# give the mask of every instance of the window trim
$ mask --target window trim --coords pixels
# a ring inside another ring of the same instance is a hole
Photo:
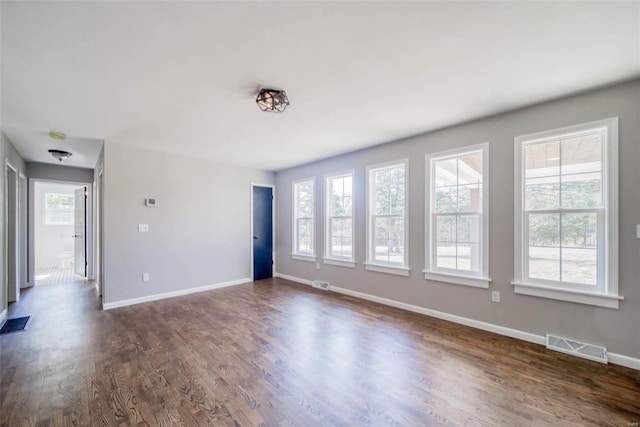
[[[343,171],[324,175],[325,181],[325,235],[323,264],[325,264],[351,268],[355,268],[356,264],[355,259],[355,205],[356,198],[354,190],[355,170],[351,169]],[[329,182],[331,179],[348,177],[349,175],[352,180],[352,210],[351,214],[352,230],[352,248],[351,252],[352,256],[350,258],[344,257],[331,256],[330,246],[331,232],[330,222],[331,216],[329,211],[330,203]]]
[[[512,282],[514,293],[618,309],[620,300],[624,299],[618,292],[618,231],[619,217],[618,194],[619,190],[618,167],[618,117],[614,117],[565,127],[514,137],[514,278]],[[533,281],[525,277],[525,245],[526,232],[523,228],[524,224],[524,196],[523,187],[525,170],[523,148],[525,144],[539,142],[554,138],[565,138],[572,135],[600,129],[605,131],[602,166],[603,170],[603,201],[605,205],[602,209],[606,222],[603,226],[604,282],[602,290],[594,292],[571,286],[563,286],[561,282],[545,281]]]
[[[489,158],[489,141],[478,144],[471,145],[425,155],[425,267],[423,271],[426,280],[436,281],[487,289],[492,280],[489,276]],[[482,152],[483,181],[482,190],[482,211],[480,215],[482,220],[481,237],[479,244],[481,263],[480,271],[476,274],[471,272],[467,274],[458,270],[446,269],[440,269],[436,267],[434,258],[435,252],[433,238],[434,233],[433,226],[433,211],[435,192],[432,186],[435,170],[432,165],[436,161],[459,157],[463,155],[477,152]]]
[[[292,181],[292,199],[293,203],[292,210],[292,254],[291,252],[292,259],[311,262],[316,262],[316,192],[315,177],[311,177],[309,178],[300,179]],[[303,183],[306,183],[311,181],[312,185],[312,199],[313,203],[312,210],[313,214],[311,231],[312,229],[312,253],[306,253],[298,252],[297,241],[298,236],[297,233],[297,209],[298,207],[296,186]]]
[[[405,276],[409,276],[410,269],[409,266],[409,176],[409,158],[370,165],[366,166],[366,216],[367,220],[366,239],[366,253],[365,270]],[[404,242],[403,265],[375,262],[372,253],[372,237],[372,203],[373,199],[372,194],[373,190],[371,176],[374,171],[402,165],[404,168],[405,178],[404,197]]]

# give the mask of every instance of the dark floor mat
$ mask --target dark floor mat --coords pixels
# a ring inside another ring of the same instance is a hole
[[[22,331],[26,330],[32,316],[27,316],[11,319],[7,319],[6,321],[0,330],[0,334],[5,334]]]

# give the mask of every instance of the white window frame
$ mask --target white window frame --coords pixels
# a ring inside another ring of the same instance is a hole
[[[425,268],[423,272],[427,280],[443,282],[481,288],[488,288],[491,281],[488,274],[489,267],[489,147],[489,142],[425,155],[426,204],[425,211]],[[482,154],[482,210],[479,214],[480,218],[480,236],[479,240],[480,262],[480,268],[477,273],[436,267],[435,252],[435,240],[436,234],[434,222],[435,190],[435,171],[434,164],[439,161],[455,158],[470,154],[475,154],[479,152]]]
[[[53,192],[45,193],[45,199],[44,208],[45,206],[44,224],[47,225],[61,226],[72,225],[74,224],[75,206],[74,194],[59,193]],[[72,206],[70,211],[71,215],[71,219],[68,221],[52,221],[49,217],[49,213],[52,209],[50,208],[48,203],[49,195],[56,196],[64,196],[72,199]]]
[[[312,262],[316,262],[316,213],[315,211],[316,205],[315,201],[316,197],[315,177],[313,177],[292,181],[292,211],[293,218],[292,225],[292,258],[296,260]],[[310,183],[312,184],[312,209],[313,217],[311,218],[312,222],[311,233],[312,233],[311,240],[312,253],[300,252],[298,250],[298,217],[297,213],[298,209],[298,197],[297,186],[303,184]]]
[[[512,283],[515,293],[617,309],[623,297],[618,294],[618,188],[618,118],[616,117],[516,137],[514,151],[515,172],[514,177],[515,246],[514,251],[514,279]],[[599,289],[587,290],[583,287],[556,281],[534,280],[527,278],[526,265],[527,248],[525,244],[528,239],[524,208],[524,193],[523,189],[525,168],[523,152],[523,148],[526,144],[539,143],[545,140],[566,138],[572,135],[604,129],[602,172],[603,182],[603,203],[602,214],[604,218],[603,230],[599,230],[598,241],[603,243],[603,248],[598,248],[599,256],[603,272]]]
[[[355,175],[354,169],[346,171],[325,175],[325,254],[323,261],[325,264],[351,268],[355,268],[356,264],[355,259],[355,223],[354,219],[355,207],[354,181]],[[351,191],[352,197],[352,209],[351,213],[352,233],[351,257],[339,257],[331,255],[331,241],[332,243],[331,226],[332,212],[330,211],[331,207],[331,203],[330,183],[332,179],[351,177],[352,187]]]
[[[366,242],[366,255],[365,270],[397,275],[404,276],[409,276],[410,269],[408,265],[409,255],[409,159],[402,159],[394,161],[371,165],[366,167],[366,182],[367,194],[366,213],[367,219]],[[404,199],[405,203],[404,210],[404,256],[402,264],[374,262],[373,252],[375,245],[373,241],[375,237],[373,231],[373,218],[372,214],[374,196],[373,198],[372,174],[378,170],[389,169],[403,165],[405,176]]]

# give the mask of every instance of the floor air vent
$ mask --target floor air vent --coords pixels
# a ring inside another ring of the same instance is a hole
[[[312,284],[313,287],[316,288],[327,291],[329,288],[329,282],[320,281],[318,280],[314,280]]]
[[[595,345],[581,342],[557,336],[547,334],[546,339],[546,347],[550,349],[602,363],[607,363],[607,351],[605,347]]]

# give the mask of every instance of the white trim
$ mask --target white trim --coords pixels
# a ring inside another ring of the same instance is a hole
[[[275,185],[271,184],[264,184],[251,182],[250,185],[250,253],[250,276],[253,280],[254,276],[254,242],[253,235],[254,237],[253,228],[254,221],[253,212],[253,199],[254,187],[272,188],[272,202],[271,206],[272,214],[272,276],[276,266],[275,230],[276,224],[275,217],[276,219],[275,210],[276,209],[275,202]]]
[[[326,257],[322,259],[324,264],[350,268],[355,268],[356,266],[356,262],[351,260],[331,258]]]
[[[4,179],[4,195],[3,199],[4,211],[4,272],[5,304],[9,304],[9,257],[9,186],[10,184],[7,178],[9,168],[15,173],[15,179],[13,185],[15,186],[14,209],[15,222],[13,225],[15,229],[14,233],[15,247],[14,259],[15,263],[15,282],[13,292],[15,292],[15,300],[10,302],[19,302],[20,300],[19,265],[19,198],[18,176],[19,172],[17,168],[12,165],[8,158],[5,158]]]
[[[371,268],[367,268],[367,265],[380,266],[380,264],[376,264],[372,255],[371,238],[372,240],[372,222],[371,207],[372,199],[371,194],[372,190],[371,181],[371,175],[372,171],[403,165],[404,169],[404,238],[403,257],[404,255],[403,265],[399,266],[387,265],[383,266],[393,269],[406,269],[408,274],[399,274],[408,276],[409,264],[409,187],[409,158],[406,158],[397,160],[365,166],[365,186],[366,190],[365,205],[366,224],[365,243],[366,252],[365,259],[365,269],[393,274],[398,274],[397,272],[389,270],[384,271],[380,269]]]
[[[355,208],[355,202],[356,198],[354,190],[355,172],[354,168],[345,171],[327,174],[324,175],[324,201],[325,199],[324,207],[325,229],[324,244],[325,264],[330,264],[350,267],[355,268]],[[328,186],[329,180],[339,178],[344,178],[347,177],[351,177],[351,194],[352,202],[351,217],[352,238],[351,251],[352,257],[349,259],[338,260],[340,263],[327,262],[326,260],[337,260],[331,257],[330,249],[331,245],[331,228],[329,211],[330,201],[330,194],[328,190]],[[351,266],[345,264],[350,262],[354,265]]]
[[[317,196],[315,176],[310,178],[300,179],[292,181],[292,224],[291,222],[292,230],[292,255],[311,257],[316,257],[316,243],[317,245],[316,236],[316,198]],[[296,185],[307,182],[312,182],[312,200],[313,204],[312,209],[313,216],[312,221],[312,236],[311,241],[313,253],[308,255],[296,252],[297,248],[297,242],[298,238],[297,233],[297,198]]]
[[[425,279],[478,287],[488,288],[489,260],[489,174],[490,170],[489,163],[489,142],[477,144],[425,155],[425,268],[424,273],[428,273],[431,277],[425,275]],[[479,243],[477,248],[480,252],[480,266],[478,274],[472,273],[468,275],[462,274],[462,270],[455,269],[448,271],[444,269],[438,269],[435,262],[434,237],[435,232],[433,222],[433,210],[435,193],[433,186],[435,170],[432,165],[436,161],[459,157],[466,154],[479,152],[482,156],[482,205]],[[455,280],[460,277],[464,280]]]
[[[605,119],[514,137],[514,279],[512,283],[516,293],[611,308],[619,308],[619,301],[624,297],[619,297],[618,278],[618,241],[619,227],[618,194],[619,181],[618,172],[618,117]],[[603,179],[604,221],[605,228],[602,249],[598,249],[598,254],[604,254],[604,273],[599,272],[598,286],[601,292],[590,292],[587,286],[569,284],[565,282],[534,280],[527,278],[526,265],[526,248],[524,243],[527,239],[524,217],[524,202],[523,187],[525,170],[523,148],[525,144],[535,144],[547,140],[561,138],[596,130],[606,130],[603,144],[602,175]]]
[[[488,289],[492,279],[485,277],[468,276],[442,273],[423,270],[426,280],[430,280],[473,287]]]
[[[108,310],[132,305],[154,301],[185,295],[207,291],[232,286],[254,282],[251,278],[243,278],[235,280],[186,289],[164,293],[151,295],[142,297],[124,300],[108,303],[103,303],[102,310]]]
[[[385,265],[371,263],[365,262],[365,270],[370,271],[383,273],[396,275],[403,276],[409,276],[410,268],[397,266]]]
[[[313,286],[313,282],[312,280],[308,280],[285,274],[276,272],[273,277],[285,279],[290,281],[295,282],[309,286]]]
[[[566,289],[547,286],[535,284],[516,281],[510,282],[514,287],[514,292],[520,294],[560,300],[617,309],[619,308],[619,300],[625,300],[623,296],[618,295],[595,293],[571,289]]]
[[[292,253],[291,255],[292,259],[302,261],[311,262],[315,262],[317,261],[317,257],[315,256]]]
[[[539,335],[490,323],[480,321],[401,302],[339,287],[332,285],[329,290],[330,291],[381,304],[424,315],[459,324],[532,343],[544,346],[546,345],[546,337]],[[608,359],[609,363],[619,365],[640,371],[640,358],[636,358],[616,353],[607,352]],[[312,281],[295,277],[280,273],[276,273],[275,277],[278,277],[299,283],[311,286]]]
[[[9,309],[5,308],[0,313],[0,329],[3,325],[3,324],[7,317],[8,310]]]

